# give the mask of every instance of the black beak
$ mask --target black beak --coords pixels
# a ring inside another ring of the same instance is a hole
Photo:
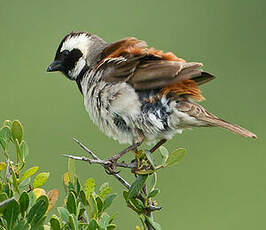
[[[57,60],[53,61],[49,66],[48,65],[47,72],[52,72],[61,70],[62,65],[61,61],[58,61]]]

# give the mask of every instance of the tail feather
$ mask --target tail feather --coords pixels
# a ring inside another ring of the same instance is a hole
[[[211,118],[207,117],[206,119],[203,119],[211,125],[221,127],[233,132],[239,135],[246,137],[253,138],[257,138],[257,136],[253,133],[241,127],[228,122],[218,118]]]
[[[198,104],[187,101],[182,101],[177,104],[177,106],[178,110],[187,114],[195,118],[199,121],[203,121],[205,123],[198,125],[200,126],[214,126],[221,127],[233,132],[242,136],[253,138],[257,138],[257,136],[253,133],[241,127],[228,122],[224,120],[223,120],[207,111],[201,106]]]

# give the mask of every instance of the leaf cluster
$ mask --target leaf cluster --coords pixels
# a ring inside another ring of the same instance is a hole
[[[50,172],[42,172],[38,173],[39,167],[36,166],[26,169],[26,159],[29,154],[29,147],[24,138],[24,129],[21,123],[17,120],[13,121],[4,121],[3,126],[0,130],[0,147],[4,155],[4,161],[0,161],[0,230],[21,230],[50,230],[76,230],[80,229],[93,230],[108,230],[115,229],[116,225],[112,223],[115,216],[111,216],[106,213],[106,210],[112,203],[117,194],[110,194],[112,189],[108,183],[104,183],[96,192],[96,181],[92,178],[88,178],[82,186],[75,172],[75,167],[73,159],[68,161],[68,170],[64,175],[64,186],[66,194],[63,207],[57,207],[58,216],[53,214],[50,219],[46,219],[48,214],[56,204],[58,197],[58,193],[57,189],[53,189],[48,192],[42,187],[48,180]]]
[[[53,214],[48,220],[47,215],[56,204],[58,197],[58,192],[56,188],[46,192],[43,186],[49,178],[50,172],[42,172],[38,173],[39,167],[37,166],[25,169],[26,161],[29,154],[29,147],[24,138],[24,129],[21,123],[17,120],[12,121],[6,120],[0,130],[0,147],[3,153],[5,159],[0,162],[0,230],[22,229],[27,230],[109,230],[117,228],[113,222],[115,215],[110,215],[105,212],[109,208],[117,195],[111,193],[112,188],[106,183],[102,184],[97,190],[95,180],[91,177],[87,179],[84,183],[81,183],[76,173],[74,159],[84,160],[90,163],[94,161],[81,157],[73,157],[68,159],[68,169],[63,178],[63,184],[65,191],[64,205],[61,207],[57,207],[57,214]],[[167,149],[161,146],[158,151],[152,154],[153,151],[147,150],[140,150],[136,153],[135,158],[130,164],[120,164],[120,166],[127,166],[135,176],[135,179],[131,185],[119,175],[115,174],[111,174],[123,184],[128,190],[123,191],[123,196],[127,206],[137,214],[142,224],[142,227],[137,226],[138,230],[148,229],[161,230],[159,223],[155,222],[153,216],[153,211],[161,210],[156,199],[160,191],[157,187],[157,177],[159,169],[170,167],[180,162],[184,157],[186,153],[185,149],[181,148],[169,153]],[[95,163],[100,163],[106,170],[107,164],[99,158],[93,158]],[[156,161],[153,159],[156,153],[160,154]],[[82,144],[83,149],[86,149]]]
[[[137,168],[133,170],[137,176],[136,180],[132,184],[129,191],[123,191],[123,196],[127,204],[127,206],[137,213],[141,221],[143,229],[146,229],[147,223],[155,230],[160,230],[161,228],[159,224],[153,220],[151,216],[151,212],[159,209],[152,209],[152,206],[157,206],[157,201],[152,199],[159,195],[160,189],[156,188],[157,184],[157,173],[159,169],[169,167],[177,164],[181,160],[183,159],[186,153],[185,149],[181,148],[169,153],[167,149],[161,146],[159,149],[159,153],[161,157],[160,162],[156,164],[153,158],[152,153],[148,150],[139,150],[136,156]],[[137,228],[141,229],[140,227]]]
[[[110,194],[112,188],[106,183],[102,184],[96,192],[96,181],[92,178],[88,178],[82,186],[79,179],[75,174],[75,168],[73,160],[69,159],[68,164],[68,171],[64,175],[64,187],[67,194],[65,201],[65,206],[57,208],[59,216],[53,215],[50,221],[51,229],[55,230],[66,229],[71,229],[76,230],[80,229],[93,230],[111,230],[116,228],[116,224],[112,223],[115,216],[111,216],[106,213],[106,209],[111,206],[112,202],[117,195],[118,194]]]

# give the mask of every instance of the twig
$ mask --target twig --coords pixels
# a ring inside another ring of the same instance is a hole
[[[111,174],[118,180],[129,190],[131,186],[127,181],[118,174]]]
[[[78,140],[75,138],[72,139],[83,149],[92,156],[92,158],[96,160],[100,158],[96,157],[98,156],[96,155],[89,149]]]
[[[91,164],[98,164],[102,165],[105,169],[106,171],[107,169],[108,174],[113,176],[124,186],[128,189],[130,189],[130,185],[126,180],[116,173],[115,173],[111,170],[109,166],[112,163],[109,161],[105,161],[100,159],[95,155],[98,159],[91,159],[84,157],[72,156],[74,155],[61,154],[65,157],[70,158],[75,160],[79,160],[83,161],[88,162]],[[124,166],[127,165],[124,163],[120,163]]]
[[[110,164],[110,162],[109,161],[105,161],[100,159],[90,159],[86,157],[83,156],[79,157],[81,156],[76,156],[64,154],[61,155],[75,160],[79,160],[89,162],[91,164],[99,164],[105,166]]]
[[[90,159],[86,157],[82,156],[81,157],[79,156],[70,155],[66,154],[62,154],[62,156],[70,158],[75,160],[79,160],[89,162],[91,164],[99,164],[103,166],[108,166],[112,164],[112,162],[108,160],[107,161],[99,159],[100,158],[96,159]],[[136,164],[134,163],[126,164],[128,163],[122,162],[117,162],[116,166],[118,167],[127,168],[133,169],[136,168]]]

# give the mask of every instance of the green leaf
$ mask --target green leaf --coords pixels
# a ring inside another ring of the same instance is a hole
[[[8,199],[8,197],[6,193],[4,192],[0,194],[0,203]],[[0,213],[2,213],[2,211],[3,207],[0,208]]]
[[[68,196],[66,204],[67,208],[69,212],[69,213],[73,213],[75,216],[77,212],[77,202],[75,194],[71,191]]]
[[[157,174],[155,171],[152,175],[151,180],[151,185],[150,183],[151,187],[150,191],[154,190],[157,184]]]
[[[95,180],[92,178],[88,178],[85,183],[83,187],[84,193],[85,191],[86,199],[89,199],[91,195],[92,195],[95,190],[96,184]]]
[[[17,161],[21,163],[22,163],[23,160],[22,159],[21,151],[20,146],[20,144],[17,138],[14,142],[15,142],[16,150]]]
[[[77,206],[76,216],[79,217],[79,213],[84,214],[80,212],[82,203],[81,202],[77,202],[78,205]]]
[[[33,182],[33,188],[37,188],[43,185],[44,184],[45,184],[49,177],[49,172],[43,172],[39,174],[35,177],[35,178]]]
[[[108,230],[112,230],[116,228],[116,225],[114,224],[108,224],[107,229]]]
[[[103,207],[103,202],[101,198],[100,197],[96,197],[96,200],[95,198],[97,205],[98,213],[101,213],[103,210],[102,211]]]
[[[11,141],[11,129],[9,127],[5,126],[6,127],[1,128],[0,133],[0,137],[4,139],[8,142]]]
[[[12,121],[8,120],[6,120],[3,122],[3,126],[11,127],[12,125]]]
[[[79,217],[83,216],[83,215],[86,210],[85,208],[80,208],[78,215]],[[81,206],[81,203],[79,203],[79,206]]]
[[[30,210],[27,216],[28,223],[29,223],[33,226],[38,224],[38,223],[42,221],[45,216],[44,216],[48,208],[49,203],[48,198],[46,195],[41,195],[36,201],[36,202]]]
[[[79,195],[81,188],[80,182],[77,176],[76,181],[76,187],[77,197]]]
[[[24,215],[24,214],[27,210],[29,206],[29,197],[27,192],[25,190],[20,196],[19,200],[20,208],[20,210],[23,217]]]
[[[14,228],[14,230],[29,230],[30,229],[30,225],[25,221],[27,220],[21,220]]]
[[[155,168],[155,164],[153,160],[152,155],[150,151],[146,150],[145,153],[147,158],[153,169]]]
[[[79,196],[80,199],[83,205],[86,205],[84,206],[88,205],[88,202],[86,198],[85,192],[82,190],[81,189]]]
[[[0,137],[0,144],[4,152],[5,151],[7,150],[7,142],[4,138]]]
[[[123,191],[123,196],[126,202],[128,201],[128,191]]]
[[[31,181],[31,178],[29,177],[27,178],[20,183],[19,186],[21,188],[22,188],[29,185]]]
[[[57,209],[63,221],[68,222],[69,220],[69,216],[70,214],[66,208],[62,207],[58,207]]]
[[[153,227],[154,230],[161,230],[161,226],[157,223],[153,221],[150,217],[146,216],[145,217],[145,218],[149,224]]]
[[[20,146],[21,156],[22,156],[22,160],[25,161],[26,158],[29,154],[29,148],[27,143],[23,140]]]
[[[78,230],[78,221],[76,216],[72,214],[70,214],[69,217],[69,222],[71,229],[72,230]]]
[[[75,160],[74,160],[70,158],[68,158],[68,173],[69,171],[70,180],[72,183],[73,184],[75,183],[75,179],[76,175],[75,170]]]
[[[10,167],[10,169],[12,176],[12,183],[15,191],[19,193],[18,182],[17,178],[13,169],[13,167]]]
[[[52,216],[50,220],[51,229],[54,230],[61,230],[60,223],[60,222],[57,216]]]
[[[94,216],[97,217],[99,215],[97,202],[96,201],[96,195],[92,195],[91,197],[93,208],[93,214],[92,212],[94,218]]]
[[[139,213],[142,213],[145,207],[141,200],[133,198],[129,200],[128,200],[131,205],[136,209],[137,209],[138,214]]]
[[[11,134],[15,142],[16,138],[20,144],[22,142],[24,133],[22,124],[17,120],[16,120],[12,122],[11,130]]]
[[[74,191],[75,190],[74,185],[70,180],[67,187],[68,189],[68,191],[73,190]]]
[[[18,202],[14,199],[7,204],[5,209],[3,213],[3,217],[7,222],[7,229],[9,230],[13,229],[14,225],[15,225],[18,218],[19,212],[19,206]]]
[[[98,228],[98,224],[96,220],[95,219],[91,219],[93,220],[90,220],[88,227],[88,230],[97,230]]]
[[[119,213],[116,213],[112,215],[109,220],[109,224],[112,223],[112,222],[114,219],[118,214]]]
[[[165,163],[165,166],[172,166],[176,164],[181,160],[183,159],[186,153],[186,150],[184,148],[180,148],[171,153]]]
[[[34,229],[39,230],[50,230],[46,228],[49,226],[45,225],[44,224],[45,220],[47,216],[45,215],[44,215],[37,224],[32,226],[31,229],[32,230],[36,230]]]
[[[2,171],[6,169],[6,163],[4,162],[0,162],[0,171]]]
[[[7,194],[4,192],[0,194],[0,204],[4,201],[6,201],[8,198]],[[6,205],[1,206],[1,204],[0,206],[0,213],[4,213],[3,212],[6,207]]]
[[[103,214],[101,217],[99,224],[100,230],[104,230],[108,227],[107,226],[109,223],[110,216],[108,214],[104,213]]]
[[[40,167],[37,166],[33,167],[25,171],[25,172],[19,180],[19,184],[20,183],[27,178],[30,177],[36,173],[39,168]]]
[[[117,194],[113,194],[109,195],[105,198],[103,206],[103,211],[107,209],[109,206],[110,208],[110,206],[115,198],[116,198]]]
[[[3,190],[2,191],[7,194],[8,198],[11,198],[13,196],[13,192],[9,184],[5,184],[3,187]]]
[[[164,164],[167,159],[169,155],[169,153],[167,149],[163,146],[160,146],[159,149],[161,156],[163,159]]]
[[[109,185],[108,183],[105,183],[101,185],[99,189],[99,194],[101,198],[106,198],[104,197],[110,193],[112,189]]]
[[[159,189],[155,189],[153,190],[148,194],[148,198],[151,198],[156,196],[160,191]]]
[[[128,199],[130,199],[136,196],[137,196],[137,195],[143,187],[144,186],[146,181],[148,177],[148,175],[139,175],[135,181],[131,186],[129,190]]]

